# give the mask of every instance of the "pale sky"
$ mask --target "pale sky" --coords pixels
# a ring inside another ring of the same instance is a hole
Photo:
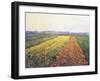
[[[89,32],[90,24],[90,16],[78,15],[70,15],[56,14],[51,14],[37,13],[26,13],[26,31],[62,31],[66,32],[64,31],[69,32]]]

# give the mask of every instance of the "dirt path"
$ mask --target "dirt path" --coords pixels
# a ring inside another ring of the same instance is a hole
[[[56,55],[56,60],[50,65],[52,66],[56,66],[54,67],[59,66],[71,66],[84,65],[88,64],[87,59],[86,61],[85,56],[82,49],[79,44],[78,44],[76,39],[75,36],[70,36],[70,37],[67,43],[64,47],[63,50],[62,48],[58,55],[57,57]]]

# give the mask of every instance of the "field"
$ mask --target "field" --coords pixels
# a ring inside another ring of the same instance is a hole
[[[73,66],[84,65],[88,65],[89,63],[89,35],[85,34],[70,34],[63,32],[65,33],[59,32],[26,32],[26,37],[25,42],[26,40],[25,51],[25,67],[27,68],[44,67],[49,67],[66,66]]]
[[[80,45],[80,46],[83,50],[87,60],[89,61],[89,36],[85,35],[77,35],[76,37],[78,41],[78,42]]]

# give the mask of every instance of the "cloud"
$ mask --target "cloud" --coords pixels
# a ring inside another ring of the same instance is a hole
[[[51,14],[36,13],[26,13],[26,31],[61,31],[76,32],[89,32],[90,24],[90,16],[75,15],[65,15]]]

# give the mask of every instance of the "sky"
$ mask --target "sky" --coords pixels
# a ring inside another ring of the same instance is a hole
[[[61,14],[57,14],[43,13],[36,13],[32,12],[34,13],[27,13],[29,12],[25,13],[26,19],[26,31],[57,31],[72,32],[89,32],[90,24],[90,16],[88,15],[75,15],[65,14],[67,15]]]

